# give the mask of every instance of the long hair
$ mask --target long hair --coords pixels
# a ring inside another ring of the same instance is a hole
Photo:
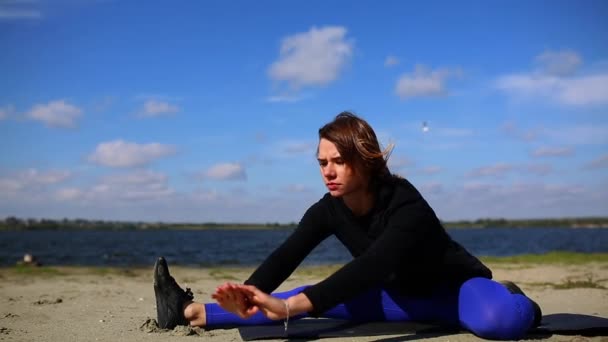
[[[391,175],[387,165],[388,160],[392,151],[393,146],[391,143],[386,149],[382,150],[375,133],[371,126],[363,119],[350,112],[345,111],[337,115],[334,120],[326,124],[319,129],[319,139],[323,138],[330,141],[335,144],[343,160],[357,172],[363,172],[371,177],[372,182]]]

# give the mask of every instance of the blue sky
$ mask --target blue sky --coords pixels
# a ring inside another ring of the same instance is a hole
[[[187,222],[297,222],[306,209],[326,192],[315,161],[317,129],[341,111],[350,109],[370,122],[384,145],[396,144],[390,160],[391,170],[408,178],[425,196],[441,219],[608,216],[608,4],[604,1],[384,1],[380,2],[324,1],[65,1],[5,0],[0,4],[0,216]]]

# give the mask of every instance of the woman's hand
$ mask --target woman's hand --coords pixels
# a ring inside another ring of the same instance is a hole
[[[229,283],[225,283],[217,288],[215,293],[211,297],[216,300],[219,305],[225,310],[233,313],[244,319],[246,319],[258,312],[258,308],[256,306],[252,305],[248,297],[249,291],[245,291],[239,287],[242,286]]]
[[[286,318],[288,314],[287,309],[286,302],[283,300],[265,293],[253,286],[249,285],[237,285],[237,287],[246,297],[249,304],[260,311],[268,318],[272,320],[278,320]]]

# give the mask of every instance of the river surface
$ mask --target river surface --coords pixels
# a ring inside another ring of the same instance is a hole
[[[275,230],[166,230],[98,231],[0,231],[0,266],[14,265],[26,253],[34,254],[44,265],[130,266],[151,266],[158,256],[165,256],[171,264],[190,266],[236,265],[253,266],[258,264],[291,233],[290,229]],[[552,251],[568,251],[588,253],[599,252],[608,252],[608,229],[527,228],[487,228],[483,229],[451,229],[447,232],[476,256],[507,256],[523,254],[542,254]],[[303,263],[307,265],[335,264],[347,262],[352,258],[339,241],[332,237],[322,242]]]

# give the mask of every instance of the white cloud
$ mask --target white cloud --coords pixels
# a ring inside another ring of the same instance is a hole
[[[0,193],[14,193],[38,188],[42,186],[54,185],[65,181],[71,176],[71,172],[63,170],[57,170],[41,171],[34,168],[28,169],[9,176],[0,177]]]
[[[448,94],[445,85],[448,78],[460,76],[463,73],[458,69],[453,69],[441,68],[434,70],[432,70],[423,65],[416,65],[413,72],[404,74],[398,80],[395,88],[395,92],[400,98],[405,99],[414,97],[433,96],[440,96]]]
[[[282,189],[283,192],[292,193],[308,193],[312,191],[313,190],[309,187],[305,185],[301,184],[289,184]]]
[[[565,50],[561,51],[547,51],[535,57],[535,60],[540,64],[542,72],[549,75],[560,76],[567,76],[573,74],[582,63],[582,59],[577,52],[569,50]]]
[[[311,142],[301,141],[289,141],[283,143],[283,152],[289,155],[295,155],[308,154],[312,156],[316,149],[316,144]]]
[[[575,52],[567,50],[558,52],[546,52],[536,57],[537,62],[541,63],[541,69],[525,73],[516,73],[499,77],[495,83],[497,88],[519,98],[530,99],[543,98],[564,105],[575,106],[596,105],[608,103],[608,74],[604,72],[576,76],[572,75],[582,63],[582,58]]]
[[[578,125],[572,125],[548,128],[544,129],[541,133],[543,137],[545,137],[558,144],[577,145],[587,145],[598,144],[596,145],[608,144],[608,125],[596,124],[593,125],[589,124],[580,124]]]
[[[35,105],[30,111],[26,113],[26,116],[34,120],[40,121],[47,125],[46,126],[68,128],[75,127],[77,118],[81,115],[82,111],[77,107],[68,103],[63,100],[55,100],[57,101],[52,101],[47,104],[43,104]]]
[[[246,180],[247,176],[246,171],[243,165],[239,163],[221,163],[213,166],[204,172],[203,176],[210,179],[219,180]]]
[[[169,115],[174,114],[180,111],[180,108],[177,106],[169,103],[169,102],[151,99],[144,102],[143,108],[141,112],[141,116],[148,117],[156,117],[164,115]]]
[[[0,120],[2,120],[6,119],[14,113],[15,110],[13,105],[6,105],[8,106],[0,107]]]
[[[574,78],[562,78],[554,76],[550,76],[529,74],[515,74],[500,77],[496,83],[498,88],[514,95],[526,98],[533,98],[538,96],[552,100],[565,105],[589,105],[604,104],[608,103],[608,74],[591,75]]]
[[[427,198],[440,218],[445,220],[464,219],[476,219],[481,217],[504,218],[574,217],[604,215],[608,201],[608,183],[592,184],[585,185],[570,183],[525,183],[517,182],[500,184],[496,183],[471,182],[453,188],[445,189],[441,194],[431,195]]]
[[[84,195],[84,193],[81,189],[75,188],[61,188],[63,189],[58,189],[55,193],[55,198],[60,201],[72,201],[82,199]]]
[[[168,178],[165,174],[146,170],[139,170],[134,172],[123,174],[118,174],[105,177],[90,191],[89,196],[92,198],[116,198],[122,200],[156,200],[165,198],[174,194],[174,190],[168,186]]]
[[[427,196],[431,196],[443,193],[444,192],[444,188],[442,184],[437,182],[434,182],[430,183],[422,184],[419,188],[420,192],[424,195]]]
[[[37,1],[9,0],[5,0],[0,3],[0,20],[36,19],[40,19],[42,15],[41,11],[37,7]]]
[[[540,132],[539,128],[534,130],[530,129],[524,130],[518,127],[515,123],[511,122],[505,122],[499,129],[507,135],[518,140],[527,142],[535,140],[538,138]]]
[[[398,65],[400,62],[400,60],[395,56],[390,55],[386,57],[384,64],[385,67],[392,67]]]
[[[551,165],[547,164],[531,164],[524,166],[524,170],[527,172],[541,176],[547,175],[553,172],[553,168]]]
[[[143,202],[149,203],[152,202],[162,206],[163,201],[172,198],[176,195],[175,191],[168,186],[168,178],[165,174],[146,170],[138,170],[133,172],[116,174],[103,177],[94,184],[85,188],[67,187],[61,188],[52,193],[53,198],[59,201],[66,202],[73,202],[80,205],[96,207],[97,206],[104,207],[118,204],[123,205],[127,204],[130,205]]]
[[[115,217],[125,210],[129,212],[135,210],[144,215],[137,219],[144,220],[154,214],[150,211],[146,211],[147,205],[157,206],[157,210],[166,209],[170,202],[180,197],[168,184],[168,177],[164,174],[147,170],[138,170],[133,172],[115,174],[102,177],[94,184],[83,188],[71,187],[60,188],[53,192],[39,194],[44,198],[61,202],[65,205],[77,206],[76,213],[80,218],[80,211],[84,208],[94,209],[110,208],[109,217]]]
[[[391,156],[388,161],[388,165],[389,169],[394,170],[401,170],[407,167],[410,167],[414,165],[413,161],[407,158],[400,156],[391,155]]]
[[[468,175],[470,177],[499,177],[504,175],[509,172],[510,172],[514,169],[513,165],[508,164],[504,163],[498,163],[490,166],[476,168],[469,172]]]
[[[560,157],[571,156],[574,152],[572,148],[568,147],[540,147],[531,152],[532,157]]]
[[[119,140],[105,142],[98,145],[93,153],[89,155],[88,160],[101,165],[112,167],[133,167],[146,165],[157,159],[175,154],[176,150],[173,146],[165,145],[158,143],[141,144]]]
[[[349,60],[352,54],[353,42],[346,38],[347,31],[345,27],[333,26],[328,26],[319,28],[313,27],[308,32],[300,33],[284,38],[281,45],[279,59],[272,64],[268,71],[269,77],[274,80],[287,82],[294,89],[298,89],[304,86],[313,86],[326,85],[337,79],[340,73]]]
[[[424,174],[430,175],[439,173],[440,172],[444,169],[443,168],[438,166],[429,166],[431,167],[426,167],[421,169],[421,172]]]
[[[608,154],[604,154],[586,164],[583,168],[590,169],[608,168]]]

